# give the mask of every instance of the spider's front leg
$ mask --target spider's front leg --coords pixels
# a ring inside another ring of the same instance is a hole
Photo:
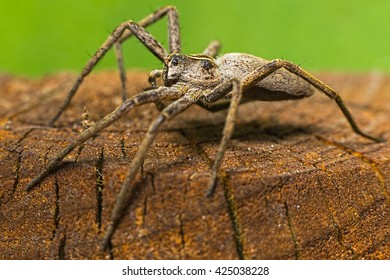
[[[76,139],[69,143],[67,147],[65,148],[52,159],[49,164],[46,165],[38,176],[37,176],[26,186],[26,190],[29,190],[39,183],[56,168],[61,161],[77,146],[83,143],[90,138],[96,136],[100,131],[120,118],[134,107],[148,103],[151,103],[160,100],[175,98],[179,98],[182,94],[174,88],[162,87],[141,93],[129,99],[116,108],[116,109],[92,126],[82,132]]]
[[[249,88],[253,86],[265,78],[278,69],[283,68],[303,79],[312,85],[333,100],[334,100],[346,118],[352,128],[354,132],[365,138],[378,142],[384,141],[384,139],[369,135],[361,130],[355,121],[352,115],[347,108],[340,96],[336,92],[335,90],[312,75],[298,66],[290,62],[284,60],[276,59],[260,67],[247,76],[242,80],[242,86],[244,91]]]
[[[168,17],[168,31],[169,49],[170,53],[180,53],[181,49],[180,30],[179,19],[176,7],[172,6],[165,6],[155,11],[138,22],[138,25],[144,27],[144,28],[156,22],[166,16]],[[134,34],[130,30],[126,30],[122,35],[118,43],[122,43],[131,37]]]
[[[229,110],[228,111],[221,141],[215,157],[211,171],[211,177],[208,186],[206,196],[210,197],[214,193],[219,169],[229,141],[232,135],[234,130],[234,126],[237,114],[238,108],[242,95],[242,91],[241,82],[237,79],[232,79],[222,83],[218,86],[206,96],[205,95],[204,100],[199,100],[197,104],[207,109],[209,108],[213,108],[213,103],[230,94],[231,94]]]
[[[180,52],[180,36],[177,13],[175,8],[171,6],[167,6],[156,11],[142,20],[138,24],[133,21],[127,21],[121,24],[115,29],[87,63],[67,94],[64,102],[54,117],[49,121],[49,125],[52,126],[58,118],[59,118],[69,105],[73,97],[85,78],[112,47],[115,43],[118,58],[118,62],[122,84],[122,93],[123,99],[126,95],[126,79],[121,48],[120,43],[133,35],[138,38],[141,43],[147,47],[159,60],[163,62],[168,53],[160,43],[143,28],[157,21],[167,14],[168,16],[169,30],[168,34],[169,38],[169,44],[170,52]]]
[[[182,112],[195,103],[195,100],[189,95],[184,95],[184,96],[164,108],[152,124],[150,125],[146,135],[129,167],[126,176],[119,193],[117,196],[113,209],[111,213],[110,222],[104,236],[103,243],[103,249],[107,248],[111,240],[113,234],[123,212],[128,203],[130,197],[134,190],[134,180],[137,173],[145,158],[147,153],[151,146],[157,134],[158,129],[164,121],[169,119]]]
[[[179,22],[177,10],[174,6],[167,6],[157,10],[137,23],[144,28],[156,22],[166,16],[168,17],[168,29],[169,51],[171,53],[180,53],[181,49]],[[120,77],[122,90],[122,99],[123,101],[127,99],[126,73],[124,65],[123,53],[122,48],[122,43],[128,39],[134,34],[129,31],[125,30],[122,36],[115,44],[115,50]]]

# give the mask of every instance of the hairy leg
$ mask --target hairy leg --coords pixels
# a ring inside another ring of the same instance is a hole
[[[223,135],[216,155],[214,161],[211,172],[211,178],[209,182],[206,196],[210,197],[214,192],[216,186],[216,182],[219,169],[229,141],[230,140],[234,130],[234,126],[237,114],[238,108],[242,95],[242,90],[240,82],[238,79],[233,79],[227,83],[225,88],[221,86],[221,89],[225,89],[226,94],[226,88],[232,90],[227,93],[231,93],[231,97],[230,104],[223,132]],[[215,91],[213,98],[217,98],[218,94],[217,95]],[[220,93],[222,96],[223,92]]]
[[[158,129],[165,120],[167,120],[189,108],[195,101],[189,97],[185,96],[170,104],[164,109],[150,126],[146,135],[143,141],[129,167],[124,181],[120,191],[116,199],[113,209],[111,213],[110,222],[104,236],[103,243],[103,249],[107,248],[111,240],[111,238],[119,221],[124,209],[127,205],[129,199],[134,190],[134,179],[152,144],[157,134]]]
[[[283,60],[276,59],[260,67],[247,76],[242,80],[242,86],[244,91],[260,81],[275,71],[280,68],[284,68],[290,72],[295,74],[308,82],[323,93],[336,102],[336,103],[346,118],[352,128],[354,132],[368,139],[380,142],[384,140],[380,138],[375,137],[363,132],[359,127],[339,95],[336,92],[336,91],[326,84],[313,76],[309,73],[298,66],[290,62]]]
[[[150,25],[158,21],[167,15],[168,17],[168,29],[169,51],[171,53],[173,52],[180,53],[181,47],[179,21],[177,12],[175,6],[167,6],[157,10],[140,21],[139,20],[138,25],[145,28]],[[122,43],[133,35],[129,30],[125,30],[121,37],[115,44],[115,50],[120,77],[121,83],[122,99],[124,102],[127,98],[126,73],[124,63],[122,48]]]
[[[63,159],[77,146],[83,143],[90,138],[95,136],[103,129],[108,126],[121,117],[133,108],[133,107],[145,104],[154,102],[158,100],[175,97],[178,98],[180,97],[181,93],[176,90],[172,88],[161,87],[159,88],[141,93],[129,99],[116,108],[115,110],[96,123],[96,124],[83,131],[76,139],[69,143],[67,147],[54,157],[54,159],[50,161],[50,163],[45,166],[39,175],[34,178],[26,187],[26,190],[29,190],[43,180],[50,172],[54,170]]]
[[[118,67],[121,84],[121,89],[122,101],[124,101],[128,98],[127,95],[127,85],[126,70],[124,65],[124,61],[122,48],[121,43],[117,41],[115,44],[115,53]]]
[[[224,97],[230,93],[232,88],[232,81],[229,80],[220,84],[216,87],[206,96],[196,101],[196,104],[201,107],[209,111],[214,112],[222,110],[229,108],[230,104],[230,100],[220,100]]]
[[[212,41],[206,48],[203,52],[203,54],[207,55],[214,58],[218,55],[221,48],[221,45],[219,41]]]
[[[167,15],[168,19],[168,31],[169,49],[170,53],[174,52],[179,54],[181,51],[181,45],[179,24],[179,20],[177,11],[174,6],[166,6],[157,10],[143,19],[138,21],[138,25],[143,26],[141,27],[146,27],[156,22],[162,18]],[[130,30],[126,30],[122,35],[119,42],[122,43],[133,35]]]
[[[64,102],[54,117],[50,120],[49,125],[53,125],[54,123],[66,109],[82,83],[84,79],[104,56],[111,47],[124,37],[124,32],[126,31],[138,38],[141,43],[149,49],[160,61],[164,61],[164,59],[168,54],[168,53],[161,44],[140,25],[132,21],[126,21],[118,26],[111,34],[87,63],[71,88]],[[171,48],[180,48],[180,44],[176,41],[180,41],[180,36],[175,32],[171,32],[172,39]],[[119,65],[123,84],[125,78],[124,65],[123,67],[123,60]],[[120,45],[117,45],[116,49],[119,54],[119,58],[121,55],[121,50]],[[149,20],[144,22],[145,24],[149,22]],[[126,88],[122,84],[122,88]],[[155,17],[150,17],[156,20]]]

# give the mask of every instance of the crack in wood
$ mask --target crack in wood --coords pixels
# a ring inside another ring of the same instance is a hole
[[[17,152],[17,156],[15,165],[14,178],[11,190],[10,197],[12,200],[13,198],[20,180],[20,171],[22,167],[22,157],[24,149],[22,146],[22,143],[35,128],[30,128],[24,133],[22,135],[17,141],[14,147],[9,150],[11,154],[15,152]],[[3,202],[0,198],[0,207],[3,203]]]
[[[227,172],[221,171],[223,190],[224,188],[224,195],[227,202],[228,208],[228,212],[231,220],[234,233],[234,237],[236,244],[236,249],[240,260],[246,259],[244,247],[245,242],[244,241],[244,237],[239,219],[238,211],[236,202],[232,187],[228,179]]]
[[[232,188],[230,185],[226,172],[221,169],[218,175],[223,187],[224,193],[228,208],[228,213],[232,224],[233,234],[234,239],[236,244],[236,249],[239,259],[245,259],[244,241],[244,237],[238,217],[238,213],[235,199]],[[211,167],[212,161],[207,154],[200,146],[183,128],[178,131],[185,137],[192,147],[200,157],[202,159]]]
[[[33,128],[28,129],[22,136],[18,141],[17,144],[19,144],[28,137],[30,133],[37,129],[36,127],[31,127]]]
[[[390,240],[390,233],[389,233],[385,235],[385,236],[381,242],[376,242],[371,244],[371,246],[366,249],[366,251],[361,253],[362,256],[368,255],[373,253],[377,251],[378,249],[379,248],[383,246],[384,247],[389,244]]]
[[[52,240],[53,240],[59,228],[60,220],[60,199],[59,184],[57,175],[55,176],[54,187],[55,200],[54,207],[54,211],[53,216],[54,226],[52,236]]]
[[[110,260],[114,260],[115,258],[113,250],[113,247],[111,239],[108,242],[107,246],[107,250],[109,254],[109,258]]]
[[[126,159],[127,158],[126,149],[124,137],[122,135],[120,142],[121,149],[122,159]]]
[[[370,167],[376,178],[384,196],[385,200],[389,201],[389,195],[386,189],[383,175],[380,169],[378,168],[377,163],[360,152],[344,145],[330,140],[318,135],[315,135],[315,138],[321,142],[334,147],[358,159],[366,165]],[[339,244],[344,248],[350,251],[353,259],[357,259],[357,255],[353,247],[345,242],[343,234],[336,217],[333,214],[334,210],[331,209],[330,203],[326,198],[323,189],[320,189],[321,193],[324,195],[326,204],[331,218],[334,223],[338,238]],[[320,169],[327,173],[331,178],[332,174],[325,166],[321,166]],[[358,214],[361,219],[364,212],[368,212],[366,211],[372,207],[368,206]],[[374,201],[374,205],[376,204]],[[313,166],[317,167],[316,165]]]
[[[154,180],[155,180],[154,175],[155,174],[149,171],[146,171],[145,174],[145,178],[149,178],[151,186],[152,186],[152,193],[153,195],[156,194],[156,188]]]
[[[292,220],[290,215],[289,210],[287,203],[288,202],[284,202],[285,212],[287,219],[289,229],[291,234],[291,238],[294,246],[294,254],[296,259],[299,259],[300,257],[300,250],[299,245],[297,239],[297,237],[292,224]]]
[[[16,191],[17,187],[19,183],[19,177],[20,173],[21,165],[22,158],[23,148],[19,148],[21,149],[18,151],[16,163],[14,175],[14,181],[11,192],[11,197],[13,197]]]
[[[146,194],[146,195],[143,202],[142,218],[142,225],[145,225],[146,217],[146,216],[148,213],[148,206],[147,208],[148,202],[148,194]]]
[[[386,188],[384,178],[382,171],[378,168],[378,164],[373,160],[363,154],[363,153],[346,146],[340,143],[335,142],[318,135],[315,135],[316,139],[328,145],[334,146],[335,147],[361,160],[365,165],[369,166],[372,171],[377,179],[379,186],[381,189],[385,197],[388,204],[390,203],[390,196]]]
[[[319,190],[322,196],[328,211],[330,218],[332,221],[332,225],[335,230],[335,233],[337,237],[338,243],[345,249],[347,249],[351,251],[353,256],[355,256],[355,253],[352,247],[348,245],[344,242],[344,236],[337,218],[335,217],[333,207],[332,209],[331,204],[329,201],[326,197],[324,190],[320,187]],[[324,166],[324,165],[316,163],[309,163],[298,157],[294,156],[291,156],[295,159],[306,166],[310,166],[313,167],[317,170],[324,173],[329,177],[331,178],[334,174]],[[318,177],[317,176],[317,181],[319,185],[321,187],[321,183]],[[292,148],[292,145],[288,147]]]
[[[77,162],[80,156],[82,151],[85,147],[85,143],[84,143],[80,145],[77,150],[77,153],[74,160],[73,165],[73,169],[75,166],[75,165]]]
[[[152,194],[155,194],[156,193],[155,182],[155,178],[154,173],[150,172],[149,171],[147,176],[149,176],[151,182],[152,190]]]
[[[353,248],[348,244],[346,243],[344,239],[344,235],[342,229],[338,220],[334,214],[334,210],[331,205],[330,201],[327,198],[323,189],[320,186],[319,190],[324,199],[330,217],[332,221],[332,224],[336,234],[338,243],[340,244],[345,251],[349,250],[352,254],[352,258],[355,259],[355,252]],[[329,177],[331,174],[331,172],[324,170],[327,174]],[[319,179],[317,179],[318,181],[319,183]]]
[[[99,158],[96,163],[95,167],[96,185],[96,199],[97,203],[96,214],[96,221],[98,228],[98,232],[102,231],[101,230],[102,221],[103,199],[104,179],[103,174],[104,154],[104,148],[102,148],[101,151]]]
[[[186,245],[185,239],[184,224],[183,219],[183,215],[182,213],[178,215],[179,221],[179,233],[181,242],[180,245],[181,246],[179,251],[182,258],[184,257],[183,254],[183,250],[185,249]]]
[[[66,254],[65,250],[67,237],[66,232],[65,232],[62,237],[59,243],[58,254],[58,259],[61,260],[65,260],[66,258]]]
[[[179,231],[181,243],[181,248],[179,249],[179,253],[182,259],[185,258],[184,251],[186,247],[185,235],[184,226],[184,210],[182,210],[178,217],[179,219]],[[183,195],[184,193],[184,205],[187,205],[187,184],[184,184]]]

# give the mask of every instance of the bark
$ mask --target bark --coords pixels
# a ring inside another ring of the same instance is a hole
[[[209,199],[205,198],[210,166],[218,147],[226,112],[209,113],[196,106],[164,125],[147,157],[137,181],[137,192],[132,198],[120,224],[113,237],[111,252],[103,252],[100,246],[113,204],[130,163],[151,121],[158,113],[153,104],[139,107],[67,156],[63,164],[37,187],[27,193],[24,188],[53,156],[81,131],[83,108],[87,108],[90,121],[96,121],[121,103],[120,84],[117,73],[102,72],[88,77],[65,114],[53,128],[45,125],[58,108],[74,78],[73,74],[59,74],[36,80],[1,75],[0,83],[0,259],[7,259],[320,259],[390,259],[390,124],[389,120],[390,76],[379,74],[317,74],[321,79],[338,90],[363,130],[387,139],[386,143],[375,143],[354,134],[335,104],[319,93],[305,100],[268,103],[258,102],[241,106],[235,132],[224,159],[215,195]],[[130,72],[127,76],[131,95],[146,87],[147,74]]]

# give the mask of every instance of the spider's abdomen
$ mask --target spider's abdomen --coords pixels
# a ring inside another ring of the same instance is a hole
[[[268,101],[275,101],[291,99],[298,99],[310,96],[314,93],[314,88],[307,82],[301,78],[285,69],[279,69],[274,72],[248,89],[244,93],[244,99]],[[248,54],[234,53],[228,53],[217,59],[217,63],[223,79],[237,78],[242,79],[260,67],[270,62],[270,61]]]

